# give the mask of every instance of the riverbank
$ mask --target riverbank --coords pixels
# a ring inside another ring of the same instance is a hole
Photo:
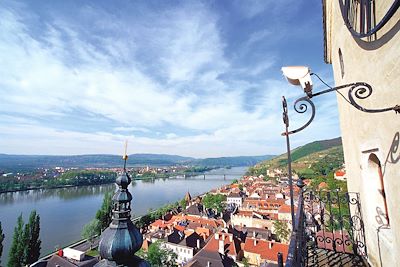
[[[37,262],[33,263],[30,267],[37,267],[42,266],[44,262],[48,261],[51,257],[53,255],[60,249],[71,248],[76,249],[80,251],[87,252],[91,251],[97,248],[100,240],[99,236],[96,236],[92,242],[89,242],[88,239],[82,239],[71,243],[71,244],[64,247],[56,248],[56,250],[51,252],[40,258]],[[131,219],[132,222],[141,230],[147,227],[156,220],[161,218],[161,214],[165,214],[165,208],[170,210],[174,208],[179,208],[179,203],[177,202],[164,204],[164,206],[152,211],[151,211],[146,214]],[[160,216],[155,217],[139,228],[138,223],[142,218],[147,217],[151,218],[153,214],[160,214]],[[193,198],[202,197],[208,193],[209,191],[196,195],[194,195]]]
[[[55,189],[66,188],[86,186],[100,185],[104,185],[111,184],[115,183],[115,179],[113,176],[112,180],[96,181],[86,181],[85,183],[77,184],[56,185],[48,186],[47,185],[18,189],[4,190],[0,190],[0,194],[9,193],[20,192],[34,190]],[[133,176],[132,181],[146,180],[163,179],[180,179],[176,177],[182,176],[183,178],[181,179],[185,179],[188,177],[203,176],[201,175],[205,176],[208,174],[202,173],[184,173],[180,174],[168,175],[159,174],[161,175],[143,176]]]
[[[63,188],[22,191],[0,194],[0,219],[6,237],[3,243],[4,247],[2,258],[2,263],[7,264],[8,254],[17,217],[22,213],[26,222],[30,212],[35,209],[41,217],[41,223],[42,255],[55,250],[55,246],[62,247],[80,239],[83,226],[95,216],[96,211],[100,208],[104,194],[115,190],[115,183],[85,186],[75,186]],[[220,169],[212,171],[206,173],[206,180],[201,177],[182,179],[169,179],[137,180],[128,187],[133,197],[132,204],[132,214],[136,218],[148,213],[148,209],[156,209],[168,203],[173,203],[182,199],[188,190],[192,195],[197,195],[228,183],[235,179],[239,178],[246,172],[247,168],[234,167],[230,169]],[[227,176],[223,181],[223,174]]]

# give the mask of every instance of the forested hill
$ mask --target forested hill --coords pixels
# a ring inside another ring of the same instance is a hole
[[[273,155],[265,155],[261,156],[247,156],[229,157],[209,158],[194,160],[193,159],[192,164],[202,166],[229,166],[233,167],[240,166],[252,166],[262,161],[273,158],[275,156]]]
[[[342,166],[344,161],[343,154],[342,142],[340,137],[327,140],[316,141],[291,150],[291,153],[293,164],[292,163],[293,170],[299,174],[310,176],[326,175],[339,168]],[[267,169],[281,168],[286,170],[287,166],[287,155],[286,153],[269,160],[267,160],[257,164],[248,170],[252,174],[266,174]]]
[[[96,155],[53,156],[43,155],[16,155],[0,154],[0,169],[7,170],[41,168],[49,168],[58,166],[63,167],[116,167],[121,166],[122,162],[121,156],[113,155],[106,155],[102,154]],[[228,157],[213,158],[197,159],[189,157],[184,157],[175,155],[159,154],[133,154],[129,156],[128,165],[131,166],[141,166],[146,165],[157,166],[180,165],[205,166],[213,167],[242,166],[251,166],[259,162],[272,157],[272,155],[258,156],[250,156]]]

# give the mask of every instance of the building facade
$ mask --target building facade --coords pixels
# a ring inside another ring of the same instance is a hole
[[[400,214],[399,210],[400,196],[400,151],[399,147],[400,115],[393,111],[378,113],[365,112],[358,110],[347,102],[344,97],[348,98],[348,89],[344,89],[337,96],[346,169],[346,173],[349,192],[359,192],[362,212],[362,217],[365,229],[365,239],[369,264],[373,266],[397,266],[400,261]],[[358,99],[353,91],[354,99],[363,107],[369,109],[377,109],[391,107],[400,104],[400,27],[400,10],[398,10],[399,1],[392,0],[370,1],[352,1],[324,0],[323,4],[324,18],[325,56],[326,63],[332,64],[336,86],[357,82],[365,82],[372,85],[372,94],[364,99]],[[368,96],[367,92],[357,91],[363,96]]]

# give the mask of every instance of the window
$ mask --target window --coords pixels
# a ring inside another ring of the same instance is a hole
[[[345,73],[344,70],[344,64],[342,52],[340,48],[339,48],[338,52],[339,56],[339,60],[341,73],[341,78],[343,78]]]
[[[369,167],[369,172],[371,181],[367,181],[374,185],[373,192],[374,192],[373,197],[375,203],[372,203],[376,209],[376,213],[375,217],[378,224],[389,225],[389,216],[386,198],[383,173],[382,172],[380,160],[378,158],[375,154],[370,154],[368,163]]]

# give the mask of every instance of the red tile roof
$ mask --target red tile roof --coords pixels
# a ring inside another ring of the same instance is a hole
[[[183,232],[185,229],[185,227],[180,225],[176,225],[173,227],[179,231]]]
[[[240,247],[240,242],[237,238],[232,235],[234,234],[220,232],[218,235],[218,239],[214,238],[216,234],[211,237],[209,241],[204,248],[205,250],[212,251],[218,251],[219,249],[219,240],[224,240],[224,248],[226,252],[228,255],[237,256],[241,248]]]
[[[281,251],[283,258],[284,262],[286,261],[289,245],[285,244],[274,242],[264,240],[260,240],[256,239],[256,244],[254,238],[247,238],[243,250],[246,252],[258,254],[260,255],[261,259],[277,262],[277,253]],[[270,244],[272,245],[270,248]]]
[[[152,227],[157,227],[162,229],[165,228],[166,228],[171,224],[163,220],[159,219],[157,220],[150,225]]]
[[[345,176],[346,173],[343,171],[339,170],[335,172],[335,175],[338,176]]]
[[[278,209],[278,213],[291,213],[291,207],[288,205],[285,204],[283,205]]]
[[[328,186],[326,182],[322,182],[318,185],[318,189],[321,189],[329,187]]]

